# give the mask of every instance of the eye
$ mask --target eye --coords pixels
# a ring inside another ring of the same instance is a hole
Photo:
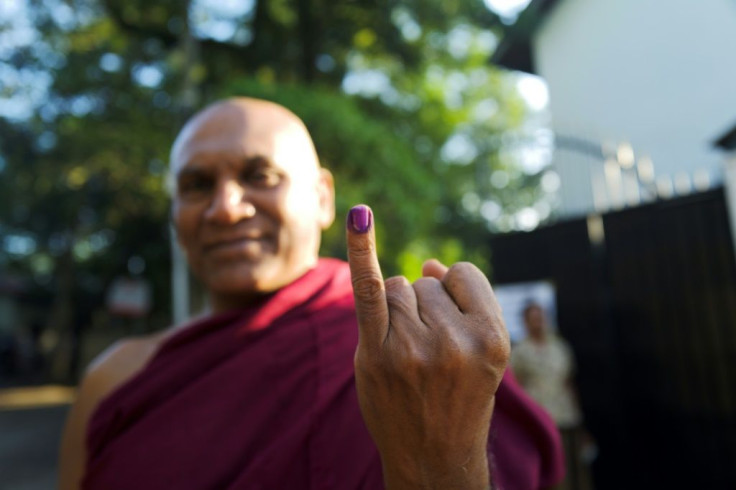
[[[183,175],[179,178],[177,188],[179,196],[185,199],[194,199],[205,196],[211,193],[215,186],[215,180],[210,176],[200,173],[188,173],[190,174]]]
[[[266,166],[259,166],[261,165],[248,169],[242,173],[241,177],[245,185],[248,185],[259,188],[271,188],[279,185],[283,178],[282,173],[275,168]]]

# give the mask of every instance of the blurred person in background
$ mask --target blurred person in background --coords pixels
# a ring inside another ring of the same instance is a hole
[[[208,291],[211,313],[160,333],[118,341],[89,366],[66,424],[60,455],[60,489],[190,489],[251,488],[278,489],[439,488],[531,490],[551,487],[562,477],[563,465],[559,437],[551,419],[525,395],[506,370],[509,351],[508,336],[488,281],[478,269],[465,262],[448,268],[433,259],[423,265],[423,276],[412,284],[400,277],[383,280],[376,254],[373,215],[368,206],[356,206],[349,212],[346,231],[349,263],[317,257],[322,232],[334,219],[334,191],[331,173],[321,167],[308,132],[301,121],[286,108],[261,100],[238,98],[215,103],[192,117],[178,135],[171,152],[171,172],[176,183],[171,218],[191,269]]]
[[[582,416],[574,383],[575,363],[572,351],[566,341],[550,330],[544,309],[539,303],[529,301],[522,312],[523,319],[527,336],[513,347],[511,358],[511,366],[516,378],[530,396],[545,408],[552,417],[560,431],[565,450],[567,468],[565,480],[556,488],[560,490],[591,490],[592,486],[587,466],[595,450],[593,441],[584,428]]]

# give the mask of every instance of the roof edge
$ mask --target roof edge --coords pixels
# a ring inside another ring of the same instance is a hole
[[[713,145],[722,149],[730,151],[731,150],[736,150],[736,123],[734,126],[724,134],[714,141]]]
[[[489,62],[504,68],[536,74],[536,69],[532,47],[532,38],[547,16],[560,0],[532,0],[527,7],[519,16],[514,24],[504,29],[504,36],[491,57]]]

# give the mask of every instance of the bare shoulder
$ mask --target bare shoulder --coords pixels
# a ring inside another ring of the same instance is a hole
[[[144,336],[121,339],[113,344],[93,360],[87,368],[79,388],[79,395],[101,399],[118,387],[142,369],[154,354],[168,332],[160,332]]]
[[[75,404],[82,410],[85,423],[100,401],[145,367],[160,345],[170,332],[165,331],[138,337],[122,339],[114,343],[90,363],[80,383]]]
[[[143,368],[154,354],[167,335],[168,331],[137,337],[128,338],[117,341],[91,362],[86,371],[80,387],[81,395],[99,395],[103,397],[122,384]]]
[[[168,330],[150,335],[120,340],[111,346],[96,358],[87,369],[78,389],[77,397],[68,415],[61,443],[59,465],[59,490],[74,490],[79,488],[84,471],[86,455],[85,438],[89,421],[96,408],[104,398],[142,369],[154,354],[160,345],[173,330]]]

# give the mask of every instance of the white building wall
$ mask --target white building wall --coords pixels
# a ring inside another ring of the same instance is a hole
[[[736,124],[736,1],[725,0],[560,0],[539,29],[533,42],[537,72],[548,82],[553,126],[556,131],[614,145],[624,141],[630,142],[637,158],[646,155],[653,161],[656,175],[674,180],[677,174],[707,171],[712,181],[719,182],[723,179],[723,155],[712,146],[712,142]],[[570,174],[576,164],[562,151],[554,157],[561,174]],[[586,191],[569,188],[582,184],[562,179],[565,192],[583,196]],[[574,206],[577,215],[581,207],[578,198]]]

